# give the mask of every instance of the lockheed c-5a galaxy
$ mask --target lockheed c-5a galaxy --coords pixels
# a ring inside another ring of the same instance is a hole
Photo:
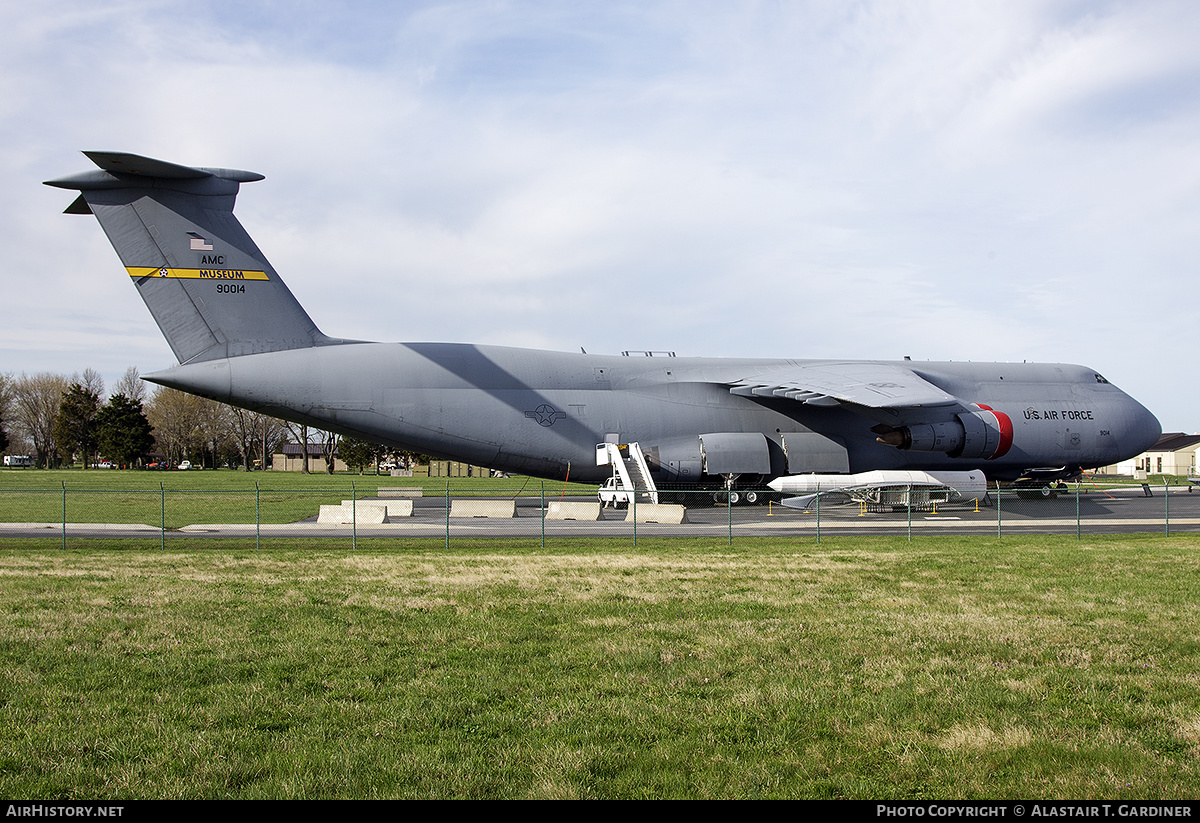
[[[824,360],[600,355],[433,342],[379,343],[329,337],[318,328],[232,213],[240,184],[263,179],[261,174],[228,169],[188,167],[123,153],[85,152],[99,169],[50,181],[48,185],[81,192],[66,212],[95,215],[180,363],[144,379],[232,405],[401,449],[539,478],[603,482],[632,451],[658,487],[732,490],[761,489],[778,478],[802,474],[846,475],[889,470],[951,471],[982,470],[990,480],[1042,485],[1135,456],[1157,442],[1161,426],[1149,411],[1088,366],[1058,364]]]

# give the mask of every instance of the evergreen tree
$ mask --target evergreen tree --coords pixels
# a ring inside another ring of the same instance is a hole
[[[95,453],[97,432],[96,417],[100,409],[99,399],[95,391],[75,382],[63,393],[61,403],[53,424],[53,437],[60,452],[65,459],[76,453],[82,457],[84,469],[88,467],[91,456]]]
[[[359,474],[363,474],[364,470],[376,462],[380,453],[379,447],[372,443],[355,438],[346,437],[341,440],[337,453],[352,470],[356,469]]]
[[[140,401],[129,398],[122,394],[115,394],[97,415],[99,448],[103,454],[121,465],[130,465],[154,446],[153,428],[148,421]]]

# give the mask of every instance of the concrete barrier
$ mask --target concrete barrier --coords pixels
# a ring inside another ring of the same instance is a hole
[[[514,500],[460,499],[456,499],[451,502],[450,517],[473,518],[512,518],[516,516],[515,509],[516,504]]]
[[[382,498],[403,497],[411,497],[415,498],[423,496],[423,490],[419,487],[379,487],[377,490],[377,495]]]
[[[660,504],[639,503],[631,505],[626,516],[626,522],[651,523],[680,524],[688,522],[686,518],[686,509],[683,505],[673,504]]]
[[[358,525],[374,525],[386,523],[388,519],[388,508],[383,505],[373,505],[360,502],[356,503],[352,502],[348,505],[344,501],[343,508],[346,513],[346,522]]]
[[[357,506],[360,512],[366,508],[375,507],[381,507],[385,509],[385,518],[400,517],[412,517],[414,504],[412,500],[381,501],[372,499],[368,500],[360,500],[355,501],[343,500],[342,504],[349,513],[351,506]],[[358,522],[363,522],[360,517]]]
[[[346,509],[341,505],[321,505],[320,508],[317,522],[320,524],[341,525],[348,523]]]
[[[602,519],[601,508],[599,501],[591,502],[554,501],[549,503],[546,515],[546,520],[556,520],[597,521]]]
[[[388,515],[389,518],[394,517],[412,517],[414,510],[414,502],[411,500],[402,500],[398,501],[390,501],[386,503]]]
[[[386,508],[379,506],[370,507],[362,505],[355,507],[349,506],[348,501],[338,505],[321,505],[317,523],[332,525],[349,525],[356,522],[364,525],[374,522],[386,522]]]
[[[345,500],[339,505],[321,505],[317,522],[321,524],[334,525],[368,525],[383,524],[396,517],[412,517],[413,502],[409,500],[384,503],[373,501],[361,500],[355,501]]]

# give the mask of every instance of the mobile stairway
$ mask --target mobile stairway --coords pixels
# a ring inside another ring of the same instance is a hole
[[[637,442],[627,444],[605,443],[597,444],[596,451],[597,465],[613,465],[613,477],[602,490],[601,497],[603,503],[627,504],[632,501],[658,503],[658,493],[643,452]],[[604,500],[605,492],[611,492],[613,500]]]

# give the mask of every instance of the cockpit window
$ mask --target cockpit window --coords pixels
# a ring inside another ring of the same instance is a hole
[[[1095,379],[1098,384],[1109,384],[1109,381],[1099,374],[1095,374]]]

